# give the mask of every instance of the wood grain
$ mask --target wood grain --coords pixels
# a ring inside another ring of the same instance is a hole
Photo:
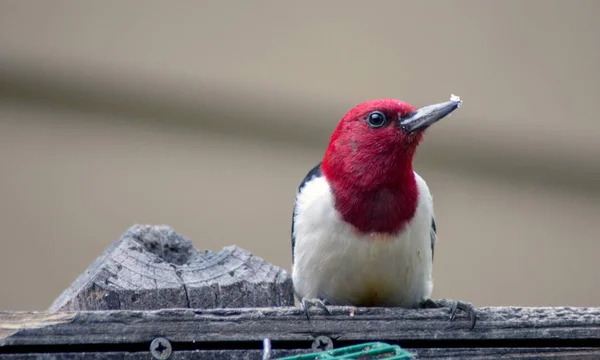
[[[379,308],[357,308],[352,317],[348,307],[333,307],[331,316],[315,312],[309,323],[300,309],[293,307],[210,309],[171,309],[148,311],[91,311],[53,315],[49,313],[0,312],[0,334],[4,330],[11,331],[0,338],[0,357],[20,359],[27,354],[42,353],[57,359],[85,359],[113,353],[127,359],[136,359],[138,355],[147,357],[150,341],[159,336],[167,338],[173,345],[172,359],[187,359],[203,354],[202,359],[260,359],[263,338],[270,338],[277,356],[309,351],[312,341],[321,334],[332,338],[335,348],[368,341],[380,341],[400,345],[424,358],[443,359],[449,358],[472,359],[528,359],[532,358],[577,359],[600,358],[600,308],[537,308],[495,307],[479,309],[479,322],[474,330],[469,330],[467,317],[462,316],[455,322],[448,321],[448,314],[444,309],[418,310]]]
[[[217,253],[197,250],[190,241],[166,226],[136,225],[125,232],[121,238],[109,246],[72,285],[61,294],[50,307],[50,311],[113,310],[139,310],[171,308],[212,308],[290,306],[294,304],[291,276],[286,271],[236,246],[227,247]]]

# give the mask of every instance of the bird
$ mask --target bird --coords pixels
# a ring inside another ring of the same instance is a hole
[[[309,308],[314,307],[321,308],[329,315],[329,305],[362,307],[449,308],[450,320],[455,320],[458,310],[464,311],[470,318],[471,329],[476,325],[476,309],[471,303],[446,299],[432,300],[433,283],[432,272],[437,231],[431,192],[426,181],[413,170],[413,159],[426,130],[461,106],[462,100],[453,94],[448,101],[418,108],[400,100],[389,98],[368,101],[358,104],[344,115],[334,129],[322,160],[309,171],[298,187],[294,203],[291,230],[292,254],[292,278],[294,293],[309,320]]]

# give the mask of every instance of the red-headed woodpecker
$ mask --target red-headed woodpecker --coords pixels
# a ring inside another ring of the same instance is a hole
[[[302,302],[302,306],[308,318],[309,307],[317,306],[329,313],[325,305],[376,306],[414,308],[449,307],[453,321],[459,308],[469,314],[472,328],[477,320],[473,304],[445,299],[435,301],[430,298],[433,286],[432,269],[436,236],[436,227],[431,193],[426,183],[413,169],[413,157],[426,129],[458,108],[463,103],[454,94],[449,101],[420,108],[416,108],[399,100],[383,99],[365,102],[353,108],[342,118],[332,135],[323,160],[309,172],[298,188],[294,208],[292,224],[293,281],[295,294]]]

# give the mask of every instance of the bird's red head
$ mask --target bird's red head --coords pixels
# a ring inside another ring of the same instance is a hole
[[[452,98],[447,102],[428,106],[419,109],[401,101],[392,99],[383,99],[365,102],[352,109],[343,117],[332,135],[322,163],[322,170],[332,189],[336,207],[345,221],[353,225],[359,232],[392,234],[401,231],[414,215],[418,200],[418,189],[412,167],[413,156],[426,128],[438,120],[446,116],[460,105],[460,99]]]

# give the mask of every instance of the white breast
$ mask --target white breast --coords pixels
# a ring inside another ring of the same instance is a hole
[[[415,173],[419,192],[419,200],[414,218],[400,235],[388,238],[357,234],[351,225],[343,221],[333,205],[333,197],[325,177],[315,178],[306,184],[296,200],[295,222],[294,227],[295,241],[294,262],[292,275],[296,297],[315,298],[325,299],[337,305],[417,307],[420,301],[430,296],[433,287],[432,276],[432,255],[430,234],[433,209],[430,192],[424,180]]]

